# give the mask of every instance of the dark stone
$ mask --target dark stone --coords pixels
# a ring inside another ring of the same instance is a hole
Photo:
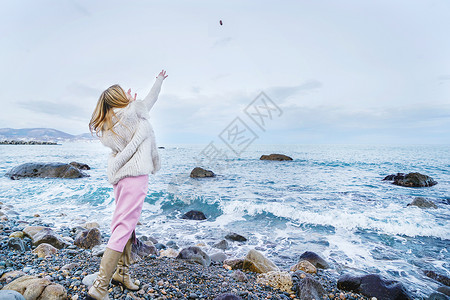
[[[95,246],[100,245],[102,241],[101,233],[99,229],[97,228],[90,228],[92,229],[85,230],[79,233],[75,239],[74,244],[79,247],[82,248],[87,249],[91,249]]]
[[[8,248],[11,249],[16,250],[22,252],[26,251],[25,246],[23,242],[22,239],[18,238],[10,238],[8,241]]]
[[[207,219],[203,212],[194,210],[192,210],[186,213],[182,216],[182,219],[197,220],[203,220]]]
[[[437,273],[431,270],[425,270],[424,273],[427,277],[431,278],[447,286],[450,286],[450,278],[444,275],[440,274]]]
[[[422,197],[415,197],[413,201],[409,204],[406,206],[416,206],[420,208],[433,208],[437,209],[438,207],[433,202]]]
[[[234,270],[240,269],[244,269],[243,268],[244,259],[236,258],[232,259],[225,259],[223,263],[229,266]]]
[[[157,243],[153,245],[155,246],[157,250],[162,250],[167,248],[164,244],[160,243]]]
[[[371,274],[363,276],[354,276],[349,274],[345,274],[340,277],[337,283],[337,287],[342,290],[351,291],[362,294],[368,297],[375,297],[379,300],[402,300],[413,299],[405,289],[402,284],[396,281],[390,281],[383,278],[375,274]]]
[[[394,174],[386,176],[383,180],[393,181],[396,180],[404,179],[405,176],[404,173],[397,173],[396,175]]]
[[[409,173],[403,176],[402,173],[399,173],[393,177],[392,176],[392,175],[385,177],[384,181],[385,180],[391,180],[385,178],[393,178],[394,181],[393,184],[405,187],[429,187],[437,184],[437,182],[433,180],[434,179],[430,177],[416,172],[414,173]]]
[[[293,285],[292,289],[298,298],[303,300],[321,300],[326,294],[326,292],[322,285],[314,278],[312,276],[301,271],[297,271],[292,274]],[[307,277],[301,278],[301,274],[303,274]]]
[[[233,294],[227,293],[226,294],[222,294],[218,296],[215,298],[213,299],[216,300],[242,300],[242,298]]]
[[[212,247],[223,250],[225,250],[229,249],[229,245],[227,241],[225,239],[213,245]]]
[[[196,167],[191,171],[190,176],[190,177],[195,178],[214,177],[215,177],[215,175],[212,171],[204,169],[199,167]]]
[[[260,160],[267,160],[284,161],[290,161],[294,160],[290,157],[282,154],[272,154],[268,155],[262,155],[260,158]]]
[[[438,288],[437,287],[437,291],[444,294],[448,296],[450,296],[450,287],[446,286],[442,286]]]
[[[308,250],[301,255],[299,260],[307,260],[317,268],[325,269],[329,268],[329,264],[322,258],[317,254]]]
[[[69,164],[59,163],[26,163],[15,167],[4,175],[12,179],[18,179],[27,177],[52,178],[77,178],[86,177],[90,175],[85,174],[78,169]]]
[[[178,250],[179,248],[175,241],[171,241],[173,240],[169,241],[168,241],[166,245],[168,247],[173,249]]]
[[[248,241],[246,240],[248,239],[243,236],[236,233],[230,233],[226,235],[225,238],[226,239],[233,241],[243,242]]]
[[[90,170],[91,168],[86,164],[81,163],[73,161],[74,162],[70,162],[69,164],[76,168],[80,170]]]
[[[144,243],[136,237],[136,243],[132,243],[131,258],[131,263],[133,263],[137,262],[146,257],[150,255],[157,255],[158,251],[156,247],[153,245],[150,246]]]
[[[43,243],[46,243],[51,245],[58,249],[61,249],[66,247],[70,245],[68,242],[63,239],[58,235],[50,228],[45,228],[33,235],[32,239],[34,244],[32,245],[37,246]]]
[[[449,300],[450,298],[450,297],[442,293],[437,292],[433,292],[428,298],[428,300]]]
[[[211,258],[202,250],[199,247],[195,246],[194,246],[182,249],[176,258],[179,259],[184,259],[193,262],[195,262],[204,266],[209,266],[211,263]]]
[[[0,300],[25,300],[25,298],[19,292],[12,290],[0,290]]]

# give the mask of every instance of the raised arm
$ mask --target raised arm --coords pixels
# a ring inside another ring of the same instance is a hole
[[[167,71],[162,70],[156,78],[156,80],[148,95],[143,99],[143,101],[148,111],[150,111],[153,106],[158,98],[159,92],[160,94],[161,87],[163,80],[169,75],[165,75]]]

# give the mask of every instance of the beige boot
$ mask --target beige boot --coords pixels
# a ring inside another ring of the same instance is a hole
[[[110,299],[108,295],[108,287],[113,273],[121,256],[122,253],[108,248],[107,247],[104,253],[100,264],[99,273],[91,288],[89,289],[87,299],[104,300]]]
[[[119,260],[116,272],[112,275],[112,283],[117,285],[118,284],[122,284],[127,290],[135,291],[139,290],[139,286],[134,283],[134,280],[131,279],[129,273],[129,267],[131,263],[131,257],[132,241],[131,237],[127,242],[125,247]]]

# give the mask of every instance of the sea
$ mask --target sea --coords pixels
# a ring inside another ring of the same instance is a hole
[[[208,145],[181,145],[166,145],[158,150],[161,158],[161,170],[149,178],[149,188],[136,236],[152,236],[162,243],[173,241],[181,248],[203,243],[208,254],[219,251],[211,245],[222,240],[227,233],[234,232],[247,237],[247,243],[230,242],[231,248],[225,252],[231,257],[243,257],[251,249],[257,249],[285,271],[295,264],[304,251],[314,251],[328,261],[336,273],[375,274],[403,283],[410,292],[418,296],[427,296],[440,285],[424,275],[424,270],[431,270],[450,277],[450,145],[251,145],[239,154],[212,157],[203,155]],[[56,228],[66,226],[71,228],[86,222],[99,222],[102,232],[108,233],[114,207],[113,189],[106,176],[107,158],[110,151],[98,142],[67,142],[60,145],[0,145],[0,201],[13,207],[21,219],[32,221],[38,213],[43,221],[50,223]],[[72,160],[90,165],[89,177],[77,179],[42,179],[38,178],[11,180],[3,175],[12,168],[25,162],[71,162]],[[417,188],[400,187],[382,180],[387,174],[419,172],[430,176],[439,183],[433,187]],[[198,179],[190,178],[190,172],[197,165],[213,171],[216,177]],[[407,205],[416,197],[423,197],[434,202],[438,207],[425,209]],[[261,154],[281,153],[293,157],[292,161],[260,161]],[[190,210],[200,210],[207,216],[206,220],[198,221],[181,219],[182,215]]]

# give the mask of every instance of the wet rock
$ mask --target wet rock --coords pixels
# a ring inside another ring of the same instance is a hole
[[[236,258],[232,258],[234,259],[225,259],[223,263],[228,266],[233,270],[239,269],[243,269],[243,267],[244,259]]]
[[[26,228],[23,230],[25,234],[29,235],[31,237],[33,245],[36,246],[41,245],[39,244],[45,243],[49,244],[57,248],[57,249],[61,249],[70,245],[70,244],[61,237],[54,232],[51,228],[47,227],[38,228],[38,226],[35,227],[37,228]]]
[[[413,201],[409,204],[406,206],[416,206],[420,208],[432,208],[437,209],[437,206],[433,202],[422,197],[415,197]]]
[[[448,296],[450,296],[450,287],[446,286],[442,286],[438,288],[437,287],[437,291],[444,294]]]
[[[39,226],[28,226],[24,228],[23,231],[24,234],[32,239],[35,234],[49,227]]]
[[[209,266],[211,263],[211,258],[202,250],[198,247],[197,246],[193,246],[191,247],[185,248],[181,250],[177,257],[177,259],[184,259],[193,262],[195,262],[204,266]]]
[[[42,258],[53,255],[54,254],[58,251],[56,248],[51,245],[46,243],[42,243],[36,248],[31,252],[34,253],[40,258]]]
[[[29,177],[50,178],[76,178],[87,177],[88,175],[83,173],[78,169],[69,164],[61,163],[26,163],[15,167],[4,175],[12,179],[17,179]]]
[[[310,300],[320,300],[324,298],[326,292],[322,285],[314,278],[310,275],[302,272],[303,271],[298,271],[292,274],[293,287],[292,288],[294,292],[299,299]]]
[[[446,295],[442,293],[437,292],[433,292],[432,295],[431,293],[427,300],[449,300],[450,298]]]
[[[248,279],[245,273],[239,270],[237,270],[233,272],[230,276],[235,279],[235,280],[240,282],[244,282],[248,281]]]
[[[412,298],[405,289],[402,284],[396,281],[390,281],[383,278],[378,275],[372,274],[361,276],[354,276],[349,274],[345,274],[340,277],[337,283],[337,288],[347,291],[351,291],[359,293],[364,295],[368,297],[375,297],[379,300],[402,299],[412,299]]]
[[[106,249],[106,244],[102,244],[100,245],[95,246],[90,250],[92,251],[92,255],[95,256],[99,257],[103,256],[104,253]]]
[[[69,164],[76,168],[80,170],[90,170],[91,168],[86,164],[73,161],[74,162],[70,162]]]
[[[256,281],[258,284],[267,285],[280,290],[291,294],[292,292],[292,288],[293,284],[291,276],[288,272],[276,271],[269,271],[269,272],[258,275]]]
[[[310,251],[306,251],[300,256],[300,260],[304,260],[308,261],[317,268],[325,269],[329,268],[329,264],[322,258],[317,254],[314,252]]]
[[[132,244],[131,257],[131,263],[133,263],[137,262],[146,257],[150,255],[156,255],[158,252],[155,246],[153,245],[148,245],[142,242],[140,239],[136,238],[136,242]]]
[[[18,238],[23,239],[24,237],[24,233],[21,231],[16,231],[12,233],[8,236],[11,238]]]
[[[221,252],[216,252],[218,253],[215,253],[211,255],[210,256],[211,260],[215,262],[222,262],[227,259],[227,255],[225,253]]]
[[[89,229],[79,233],[75,239],[74,244],[79,247],[85,249],[91,249],[95,246],[100,245],[102,240],[101,233],[99,229],[94,227],[94,228]]]
[[[218,296],[215,298],[213,299],[216,300],[242,300],[242,298],[233,294],[225,293],[227,294],[222,294]]]
[[[18,238],[10,238],[8,241],[8,248],[14,250],[16,250],[22,252],[26,251],[25,246],[23,242],[22,239]]]
[[[431,278],[447,286],[450,286],[450,278],[444,275],[436,273],[436,272],[431,270],[428,270],[424,271],[424,273],[427,277]]]
[[[194,210],[192,210],[186,213],[181,217],[182,219],[197,220],[203,220],[207,219],[203,212]]]
[[[260,158],[260,160],[267,160],[284,161],[289,161],[294,160],[290,157],[282,154],[272,154],[268,155],[262,155]]]
[[[21,276],[26,275],[23,271],[17,270],[13,270],[15,271],[12,271],[5,273],[1,276],[0,281],[4,282],[8,282],[12,280],[14,278]]]
[[[437,184],[437,182],[433,180],[434,179],[426,175],[415,172],[416,173],[409,173],[405,175],[402,173],[397,173],[397,175],[391,175],[387,176],[382,180],[393,180],[393,184],[405,187],[429,187]]]
[[[175,250],[179,249],[179,248],[176,243],[175,241],[171,241],[167,242],[166,246],[170,248],[177,249]]]
[[[243,236],[236,233],[230,233],[226,235],[225,238],[226,239],[233,241],[243,242],[248,241],[246,240],[248,239]]]
[[[271,261],[267,258],[265,257],[259,252],[253,249],[249,251],[244,259],[243,265],[243,269],[246,270],[257,273],[264,273],[272,271],[280,271],[278,267]]]
[[[64,287],[58,284],[54,283],[47,279],[43,278],[38,278],[34,276],[26,275],[13,281],[7,285],[2,289],[7,290],[13,290],[18,292],[23,295],[25,299],[29,300],[40,299],[67,299],[67,293]]]
[[[160,257],[165,257],[176,258],[178,256],[179,252],[174,249],[170,248],[166,249],[160,250]]]
[[[204,169],[199,167],[196,167],[191,171],[190,176],[190,177],[195,178],[214,177],[215,177],[215,175],[212,171]]]
[[[291,273],[292,272],[295,272],[299,270],[312,274],[317,273],[317,269],[316,268],[313,264],[306,260],[301,260],[295,265],[290,268]]]
[[[0,293],[0,300],[25,300],[25,298],[19,293],[15,291],[11,290],[1,290]]]
[[[227,241],[225,240],[223,240],[213,245],[212,247],[223,250],[225,250],[229,249],[229,245]]]

